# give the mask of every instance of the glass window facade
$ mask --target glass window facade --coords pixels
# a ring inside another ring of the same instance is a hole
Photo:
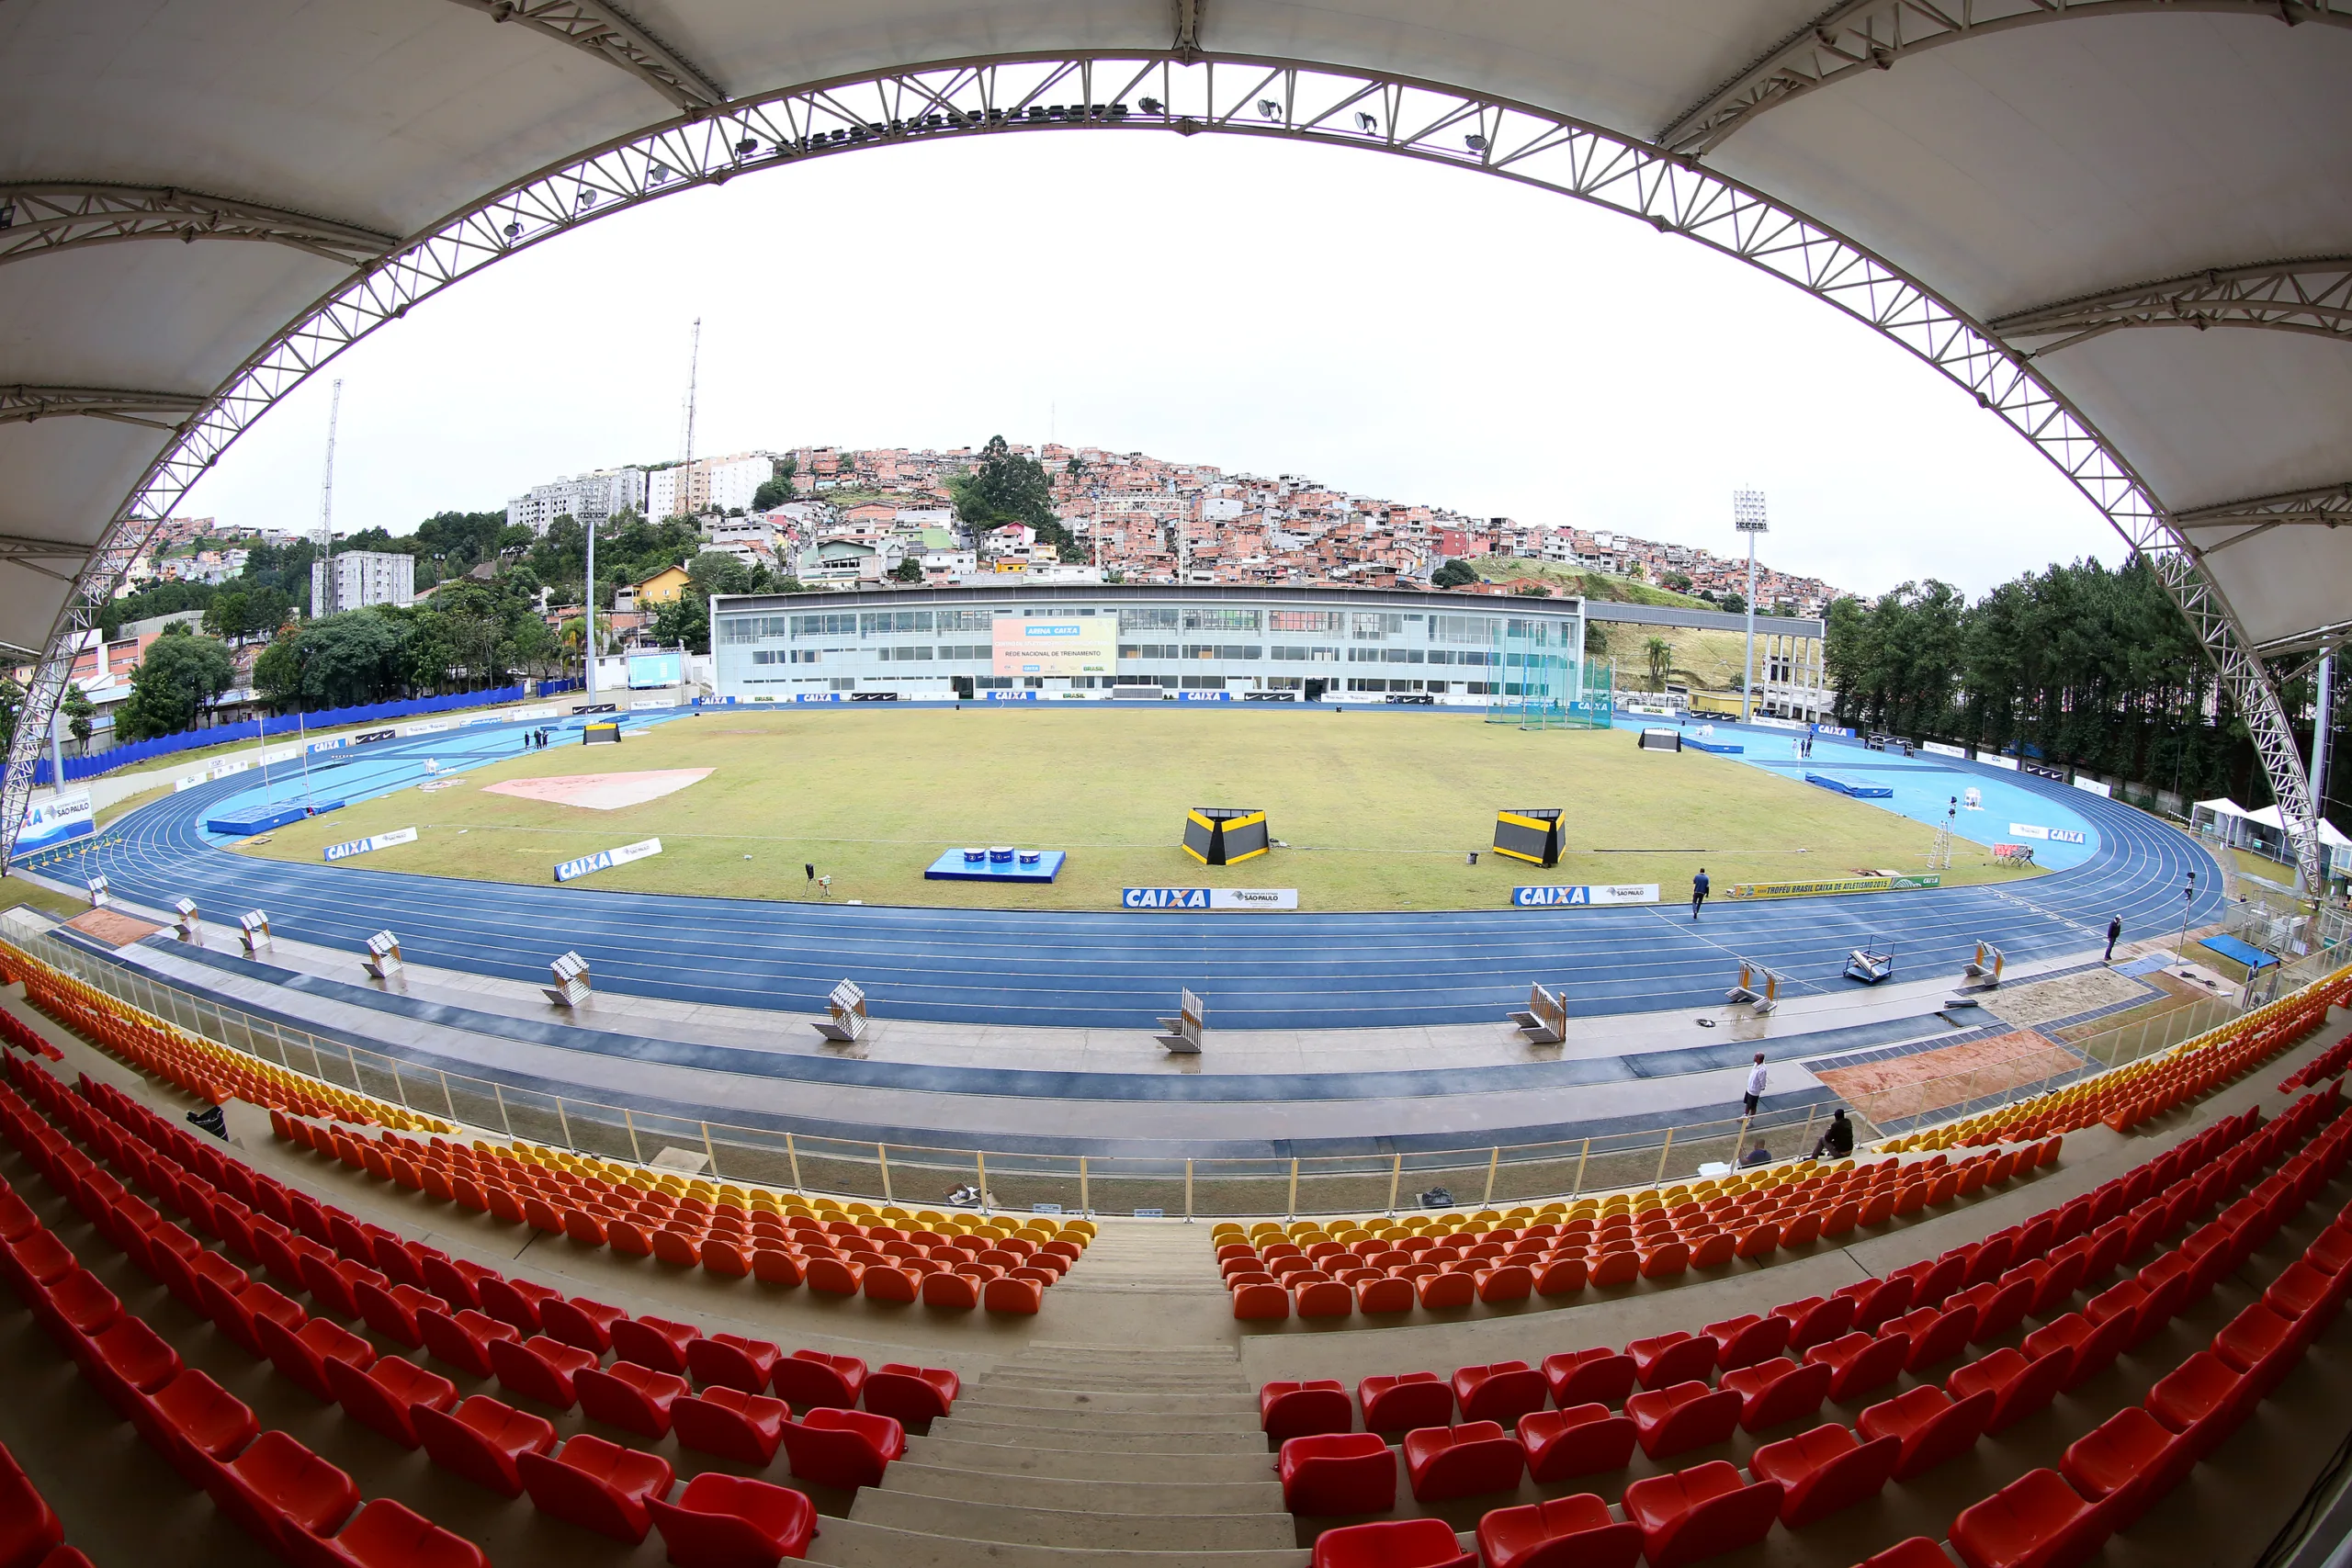
[[[998,691],[1055,701],[1108,697],[1114,686],[1146,687],[1238,703],[1256,692],[1378,701],[1383,693],[1407,692],[1484,705],[1498,634],[1509,619],[1516,666],[1536,649],[1546,666],[1581,663],[1583,604],[1574,598],[1546,602],[1540,610],[1515,604],[1510,616],[1406,609],[1423,596],[1377,591],[1269,589],[1259,598],[1247,590],[1100,586],[1058,591],[1010,585],[925,591],[864,592],[844,607],[815,607],[804,596],[723,598],[714,609],[713,644],[718,696],[743,702],[831,701],[839,693],[894,693],[905,699],[941,700]],[[999,674],[996,664],[997,624],[1009,617],[1015,627],[1042,618],[1100,619],[1115,652],[1113,675],[1046,677]]]

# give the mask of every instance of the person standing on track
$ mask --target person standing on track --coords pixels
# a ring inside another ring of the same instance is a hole
[[[2122,923],[2119,915],[2111,918],[2107,931],[2106,948],[2102,962],[2112,964],[2116,945],[2121,933]]]
[[[1767,1088],[1768,1075],[1764,1053],[1756,1053],[1751,1071],[1747,1077],[1744,1098],[1744,1117],[1751,1121],[1758,1113],[1761,1098]]]
[[[1709,875],[1702,866],[1692,879],[1691,909],[1691,919],[1695,922],[1699,917],[1701,908],[1709,895],[1711,886]]]

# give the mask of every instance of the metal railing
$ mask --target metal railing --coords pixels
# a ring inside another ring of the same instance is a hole
[[[80,981],[197,1036],[333,1085],[494,1135],[751,1185],[888,1202],[944,1205],[957,1188],[977,1187],[983,1208],[1226,1217],[1505,1207],[1690,1179],[1763,1145],[1773,1163],[1807,1156],[1830,1116],[1827,1103],[1558,1141],[1353,1155],[1216,1158],[1056,1155],[851,1140],[685,1118],[526,1089],[402,1060],[221,1005],[63,942],[19,909],[0,916],[0,931],[31,955]],[[1967,1117],[2086,1079],[2195,1038],[2241,1015],[2240,998],[2215,997],[2167,1008],[2153,1001],[2110,1030],[2066,1031],[2048,1047],[1959,1073],[1899,1083],[1879,1091],[1841,1091],[1860,1144]],[[2324,950],[2281,972],[2275,996],[2332,971]]]

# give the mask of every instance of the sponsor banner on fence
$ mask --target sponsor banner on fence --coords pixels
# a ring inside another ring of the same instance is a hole
[[[497,721],[514,721],[529,722],[555,718],[560,716],[560,709],[552,705],[547,705],[518,710],[509,715],[498,716]]]
[[[2017,758],[1980,752],[1975,760],[1981,763],[2007,771],[2018,772],[2019,764]]]
[[[1659,902],[1659,885],[1554,885],[1514,887],[1510,901],[1514,907],[1528,908],[1587,907],[1600,905],[1635,905]]]
[[[1122,907],[1131,909],[1171,909],[1210,911],[1257,911],[1295,910],[1299,907],[1296,889],[1236,888],[1127,887],[1122,890]]]
[[[674,705],[669,698],[654,698],[647,699],[639,698],[630,700],[629,705],[630,711],[638,711],[666,708]]]
[[[662,841],[655,838],[560,863],[554,868],[554,879],[560,883],[662,853]]]
[[[452,721],[446,719],[434,719],[404,725],[398,728],[398,733],[402,736],[411,736],[445,732],[453,728]]]
[[[21,856],[54,847],[68,840],[94,832],[93,795],[86,790],[68,795],[60,795],[30,805],[17,839],[16,852]]]
[[[1942,878],[1936,874],[1909,874],[1804,881],[1785,881],[1732,885],[1727,896],[1734,900],[1791,897],[1940,887]]]
[[[322,852],[325,862],[333,862],[395,845],[416,841],[419,831],[413,828],[404,828],[350,841],[326,846]]]
[[[2107,798],[2112,798],[2112,785],[2078,774],[2072,782],[2072,787]]]
[[[347,739],[351,746],[359,746],[389,740],[396,737],[398,731],[392,728],[355,734]]]
[[[617,704],[610,702],[597,704],[573,705],[570,710],[572,715],[610,714],[617,711]]]
[[[284,749],[278,751],[264,753],[259,760],[265,766],[282,764],[286,762],[298,761],[303,753],[300,747]]]
[[[1935,755],[1956,759],[1966,760],[1967,752],[1964,748],[1931,741],[1923,741],[1919,749]]]
[[[831,692],[826,693],[808,693],[794,694],[791,700],[797,705],[807,704],[840,704],[842,700],[842,694]],[[991,698],[996,694],[990,693]]]

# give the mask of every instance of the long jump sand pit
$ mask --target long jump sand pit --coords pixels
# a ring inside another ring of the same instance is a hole
[[[485,792],[558,805],[601,810],[612,810],[649,803],[700,782],[716,771],[711,768],[690,768],[545,777],[509,779],[485,785]]]
[[[1877,1124],[1924,1114],[2030,1084],[2080,1066],[2084,1058],[2032,1030],[2019,1030],[1989,1038],[1848,1067],[1818,1070],[1818,1079]]]

